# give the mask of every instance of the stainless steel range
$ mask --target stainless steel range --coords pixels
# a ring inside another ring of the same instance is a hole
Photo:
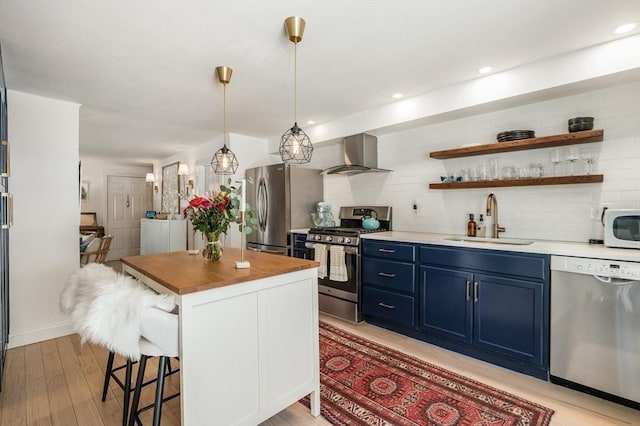
[[[339,215],[340,226],[311,228],[308,232],[306,246],[306,258],[318,261],[321,265],[318,272],[319,302],[319,310],[332,315],[355,322],[361,322],[361,314],[359,305],[361,298],[361,235],[365,233],[390,231],[392,223],[392,208],[388,206],[356,206],[354,207],[341,207]],[[377,217],[379,228],[375,229],[363,229],[362,224],[362,218]]]

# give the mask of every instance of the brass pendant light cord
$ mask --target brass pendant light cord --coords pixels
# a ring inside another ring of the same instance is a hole
[[[227,126],[226,124],[227,120],[227,116],[226,95],[226,91],[227,83],[223,84],[223,143],[226,147],[228,138],[227,133]]]
[[[295,42],[294,45],[294,123],[297,123],[297,42]]]

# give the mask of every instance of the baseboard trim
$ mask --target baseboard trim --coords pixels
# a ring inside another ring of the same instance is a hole
[[[36,330],[32,330],[16,333],[10,333],[9,338],[8,347],[9,349],[19,347],[52,339],[76,333],[71,323],[72,322],[65,322],[52,327]]]

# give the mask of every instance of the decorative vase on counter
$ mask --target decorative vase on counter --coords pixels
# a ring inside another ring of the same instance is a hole
[[[202,251],[202,256],[207,260],[214,261],[218,261],[222,256],[223,252],[223,248],[219,240],[219,233],[215,232],[205,233],[207,243]]]

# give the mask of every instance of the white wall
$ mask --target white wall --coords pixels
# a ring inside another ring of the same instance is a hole
[[[507,229],[504,237],[575,241],[584,242],[593,237],[602,237],[602,229],[597,220],[591,218],[592,207],[640,208],[640,96],[640,83],[633,83],[450,121],[378,137],[379,167],[395,170],[387,174],[365,174],[349,177],[332,175],[325,177],[325,200],[333,205],[335,215],[338,207],[344,205],[371,204],[393,205],[394,230],[465,234],[467,213],[484,213],[486,196],[492,192],[496,194],[499,204],[499,223]],[[604,174],[604,182],[597,184],[567,185],[455,190],[429,190],[427,184],[440,181],[440,175],[450,175],[497,157],[502,165],[527,165],[533,161],[543,163],[547,174],[551,168],[550,155],[552,148],[445,160],[429,159],[429,152],[457,147],[469,143],[492,143],[499,131],[515,129],[534,129],[537,136],[567,133],[567,119],[576,116],[595,116],[595,128],[604,129],[604,142],[578,145],[581,152],[598,152],[597,172]],[[333,165],[326,161],[342,149],[340,145],[317,149],[324,154],[315,157],[311,164],[321,168]],[[417,214],[411,208],[414,200],[419,204]]]
[[[79,106],[80,105],[8,90],[8,123],[11,152],[12,175],[9,180],[10,190],[14,195],[14,225],[10,231],[10,347],[19,346],[72,333],[68,318],[59,311],[58,302],[66,277],[78,268],[78,231],[80,207],[78,188]]]

